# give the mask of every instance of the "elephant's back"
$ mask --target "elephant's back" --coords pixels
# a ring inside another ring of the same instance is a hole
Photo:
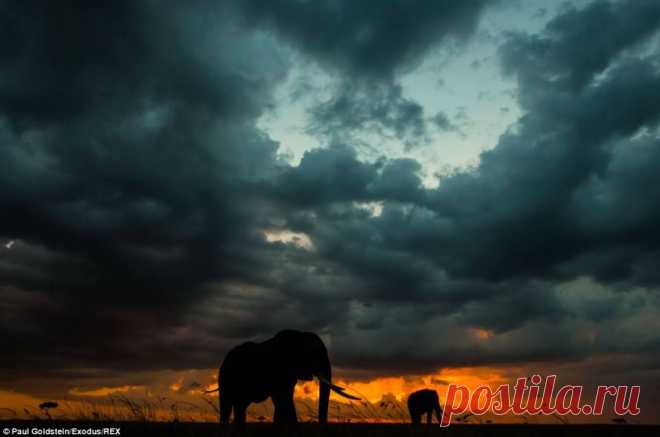
[[[258,351],[257,344],[253,342],[246,342],[229,350],[224,359],[221,365],[220,370],[221,375],[241,369],[247,370],[245,366],[249,367],[250,363],[258,359]]]
[[[408,398],[408,403],[414,402],[418,402],[426,400],[432,400],[438,398],[437,392],[434,390],[427,389],[423,389],[417,391],[410,394]]]

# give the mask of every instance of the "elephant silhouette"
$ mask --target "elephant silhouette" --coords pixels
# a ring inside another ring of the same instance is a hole
[[[246,342],[231,349],[226,355],[218,372],[220,424],[228,424],[233,410],[233,423],[244,424],[246,419],[246,410],[251,403],[261,402],[270,397],[274,405],[274,423],[287,424],[298,422],[293,398],[295,386],[298,380],[311,381],[315,375],[319,381],[319,394],[318,417],[319,423],[327,423],[328,408],[330,389],[349,399],[359,399],[344,393],[344,389],[333,384],[331,367],[326,347],[320,337],[314,333],[289,330],[278,332],[274,337],[260,343]]]
[[[434,412],[439,423],[440,423],[442,414],[442,409],[440,406],[438,394],[435,390],[425,389],[414,392],[409,395],[407,402],[409,413],[413,424],[421,424],[423,414],[426,414],[427,424],[432,424],[432,416]]]

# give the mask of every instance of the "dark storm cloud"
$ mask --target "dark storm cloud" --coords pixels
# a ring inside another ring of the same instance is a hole
[[[411,159],[381,159],[373,163],[366,163],[359,160],[355,150],[349,146],[335,144],[323,149],[314,149],[305,153],[298,166],[289,168],[282,172],[276,184],[276,197],[296,206],[320,207],[338,202],[390,200],[405,202],[420,201],[424,194],[419,175],[421,168],[419,163]]]
[[[459,2],[420,1],[412,3],[400,0],[389,0],[381,3],[376,7],[369,3],[356,3],[348,0],[308,2],[283,0],[264,3],[250,0],[236,3],[247,21],[257,25],[264,24],[291,43],[331,68],[376,79],[392,79],[400,71],[410,69],[436,44],[445,40],[459,40],[471,35],[486,2],[479,0]]]
[[[657,331],[646,329],[660,313],[657,289],[660,145],[657,136],[660,109],[660,75],[651,36],[657,34],[660,11],[653,2],[595,3],[579,10],[567,9],[537,35],[511,34],[499,52],[505,72],[517,80],[519,101],[524,114],[480,160],[480,165],[444,176],[436,189],[423,187],[420,162],[410,159],[362,160],[350,141],[354,133],[379,133],[413,143],[427,134],[422,107],[404,96],[397,78],[420,63],[433,48],[465,39],[472,33],[482,9],[481,2],[367,4],[343,2],[208,3],[170,8],[159,2],[35,6],[25,3],[3,3],[0,21],[0,239],[0,289],[0,348],[15,352],[0,358],[2,387],[35,387],[30,378],[47,367],[44,377],[63,378],[63,370],[185,369],[214,367],[231,345],[252,338],[263,338],[286,326],[323,333],[336,363],[356,376],[431,371],[438,367],[582,358],[614,351],[656,361],[658,352]],[[273,105],[273,89],[286,79],[292,57],[285,44],[297,48],[305,62],[313,60],[337,76],[342,85],[329,101],[313,108],[314,128],[332,145],[307,151],[296,166],[278,160],[278,144],[255,126],[259,117]],[[584,37],[585,29],[601,28],[613,29],[597,38]],[[450,127],[440,114],[434,121],[440,129]]]
[[[254,127],[254,121],[270,103],[271,88],[285,77],[288,66],[278,47],[261,34],[237,34],[223,7],[193,8],[178,7],[175,15],[161,4],[132,2],[45,4],[27,3],[2,5],[0,93],[0,233],[4,239],[17,241],[10,250],[3,247],[1,267],[3,295],[12,295],[11,316],[0,323],[3,348],[15,353],[3,356],[3,367],[42,367],[47,360],[55,368],[96,365],[100,347],[114,357],[108,365],[155,367],[163,355],[153,350],[144,360],[132,361],[140,340],[158,343],[176,324],[184,309],[206,293],[202,285],[211,279],[242,277],[259,262],[246,261],[246,252],[265,243],[257,229],[259,202],[254,186],[275,170],[277,145]],[[72,326],[86,327],[72,335]]]
[[[249,125],[267,103],[270,86],[285,74],[285,66],[272,63],[255,75],[230,52],[216,52],[211,43],[230,44],[256,56],[268,51],[258,37],[238,39],[199,11],[183,10],[176,21],[163,16],[160,11],[130,2],[94,5],[84,3],[67,7],[51,4],[42,9],[20,4],[4,15],[3,79],[0,86],[2,172],[0,194],[3,200],[2,232],[6,237],[34,240],[84,258],[71,270],[67,288],[76,288],[75,281],[97,279],[100,286],[122,295],[121,287],[134,283],[139,289],[190,286],[190,278],[203,278],[222,267],[207,261],[221,255],[217,246],[228,243],[233,233],[240,233],[249,217],[235,202],[232,185],[241,186],[257,175],[264,178],[272,162],[277,145]],[[115,275],[132,269],[130,275]]]
[[[282,176],[282,180],[279,185],[284,191],[284,196],[292,202],[322,204],[331,202],[367,199],[367,186],[374,178],[376,174],[376,166],[358,161],[355,150],[346,146],[335,146],[328,149],[317,149],[305,153],[299,166],[292,168]]]
[[[332,76],[339,74],[338,84],[331,98],[317,105],[311,112],[311,132],[331,138],[350,139],[352,134],[368,131],[386,136],[394,136],[410,148],[428,141],[427,122],[422,106],[401,94],[401,88],[397,81],[400,75],[413,69],[431,49],[439,44],[459,44],[470,37],[487,2],[481,0],[454,2],[387,0],[376,7],[368,2],[363,4],[342,0],[309,2],[289,1],[260,2],[256,1],[235,2],[245,21],[254,26],[265,26],[271,29],[280,37],[327,69]]]

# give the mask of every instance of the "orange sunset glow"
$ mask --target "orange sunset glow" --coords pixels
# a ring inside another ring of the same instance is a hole
[[[185,372],[171,374],[157,386],[132,386],[102,387],[91,389],[71,388],[65,397],[55,399],[39,398],[0,390],[0,405],[15,412],[20,417],[29,417],[29,414],[40,415],[38,405],[47,400],[54,400],[63,406],[61,415],[83,414],[83,412],[101,411],[109,417],[130,418],[127,399],[140,404],[153,403],[153,419],[168,421],[172,416],[171,406],[177,402],[186,404],[195,420],[216,420],[214,408],[209,405],[217,402],[217,394],[205,394],[203,390],[211,390],[217,387],[217,371],[211,369],[195,373],[199,376],[206,376],[206,382],[191,381]],[[438,391],[443,403],[448,384],[461,384],[473,389],[481,384],[496,387],[509,381],[510,370],[484,367],[464,368],[444,369],[436,373],[424,375],[383,377],[365,381],[335,378],[335,384],[347,387],[347,391],[376,406],[384,400],[390,399],[398,401],[399,415],[393,419],[386,410],[382,415],[376,407],[367,408],[362,419],[370,421],[407,421],[404,409],[406,396],[415,390],[431,387]],[[314,411],[318,396],[318,385],[317,381],[300,382],[296,385],[295,399],[304,406],[303,416]],[[354,409],[345,407],[350,404],[365,405],[352,401],[348,401],[333,393],[330,398],[336,405],[334,419],[331,414],[330,420],[342,420],[343,416],[355,414]],[[272,415],[272,405],[270,401],[251,406],[249,410],[251,420]],[[112,409],[107,405],[113,399],[121,405]],[[168,398],[169,404],[164,404],[158,400]]]

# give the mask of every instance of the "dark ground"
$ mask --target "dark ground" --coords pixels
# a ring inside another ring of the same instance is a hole
[[[0,436],[33,435],[113,435],[103,428],[120,428],[120,436],[173,436],[228,437],[253,436],[257,437],[279,435],[294,436],[345,437],[352,436],[375,437],[401,437],[434,436],[452,437],[501,436],[513,437],[542,436],[622,436],[660,436],[660,425],[493,425],[456,425],[443,429],[436,425],[430,428],[425,426],[417,427],[400,424],[330,424],[321,429],[317,424],[303,424],[287,429],[275,427],[271,424],[250,423],[242,431],[231,427],[220,430],[218,424],[206,423],[123,422],[103,423],[99,422],[32,421],[0,422]],[[54,430],[69,430],[69,434],[57,434]],[[78,430],[80,434],[73,434],[74,428]],[[89,433],[90,428],[94,433]]]

